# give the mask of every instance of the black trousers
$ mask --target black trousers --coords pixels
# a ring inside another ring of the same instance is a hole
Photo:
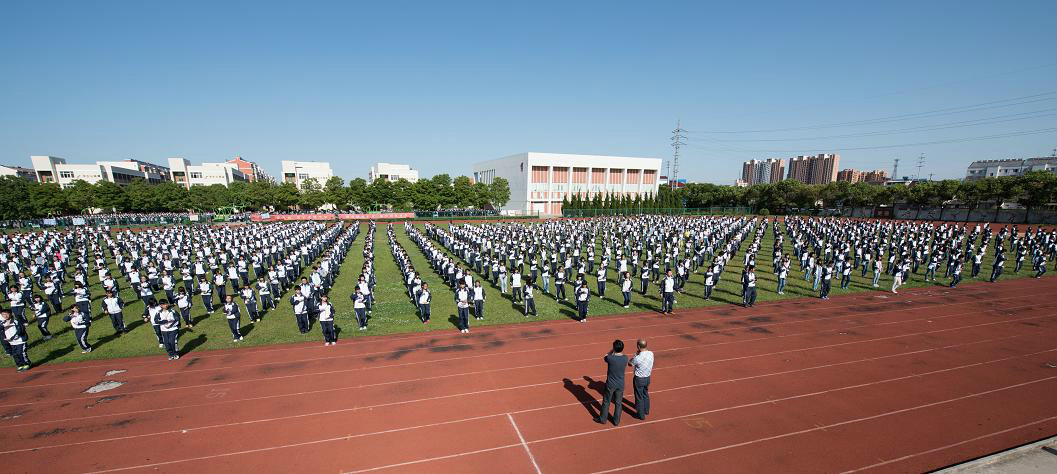
[[[649,414],[650,408],[650,400],[649,393],[650,377],[641,377],[635,376],[633,379],[633,387],[634,391],[636,412],[639,417],[642,418]]]
[[[323,335],[325,342],[337,342],[336,333],[333,319],[329,321],[320,321],[320,325]]]
[[[367,319],[366,308],[355,308],[354,311],[358,326],[362,328],[367,327]]]
[[[299,313],[295,314],[296,323],[299,330],[302,335],[308,332],[310,328],[308,312],[305,313]]]
[[[232,334],[233,340],[236,340],[242,337],[240,330],[240,318],[228,318],[227,321]]]
[[[476,318],[484,318],[484,300],[474,300],[474,313]]]
[[[565,286],[564,283],[555,283],[555,289],[556,293],[555,295],[556,299],[565,300],[566,298]]]
[[[109,313],[110,318],[115,332],[125,332],[125,327],[123,319],[123,312],[119,312],[117,313]]]
[[[465,329],[469,329],[468,324],[469,311],[469,307],[457,307],[458,321],[458,328],[461,330]]]
[[[610,387],[607,382],[602,400],[599,418],[604,423],[609,417],[609,405],[611,401],[614,405],[614,411],[612,415],[612,421],[615,426],[619,424],[622,411],[622,407],[624,386],[614,387]]]
[[[527,316],[530,312],[533,315],[537,315],[536,304],[535,306],[534,298],[525,298],[525,313]]]
[[[174,357],[180,354],[179,353],[177,348],[178,342],[178,330],[174,330],[172,331],[162,331],[162,340],[169,357]]]
[[[87,340],[88,334],[88,327],[83,328],[74,328],[75,336],[78,343],[82,350],[90,350],[91,346],[89,345]]]

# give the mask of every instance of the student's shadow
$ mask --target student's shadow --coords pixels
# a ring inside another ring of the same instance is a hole
[[[574,395],[579,402],[585,407],[592,418],[598,418],[601,406],[597,399],[591,394],[587,390],[584,386],[574,383],[568,378],[563,378],[564,388]],[[589,382],[587,387],[597,391],[605,385],[593,381],[588,377],[583,377]]]

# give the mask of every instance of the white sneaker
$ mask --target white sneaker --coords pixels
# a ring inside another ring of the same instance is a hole
[[[242,341],[244,339],[241,335],[238,339],[240,341]]]

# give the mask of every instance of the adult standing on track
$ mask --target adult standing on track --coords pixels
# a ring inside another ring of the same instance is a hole
[[[637,342],[637,355],[628,362],[629,365],[634,367],[633,386],[635,401],[636,413],[635,417],[640,420],[645,420],[650,410],[649,386],[654,362],[654,356],[652,351],[647,350],[647,341],[641,338]]]
[[[661,314],[672,314],[675,300],[674,296],[675,286],[675,281],[672,275],[672,271],[668,270],[660,285],[660,289],[662,298],[662,303]]]
[[[468,321],[469,317],[469,310],[472,294],[466,287],[465,282],[460,281],[454,295],[455,302],[457,306],[458,328],[461,333],[469,333]],[[520,278],[516,291],[520,294]]]
[[[624,344],[620,339],[613,341],[612,350],[602,358],[607,365],[607,378],[605,386],[599,416],[594,420],[600,424],[604,424],[609,418],[609,405],[612,401],[614,405],[614,412],[612,416],[612,422],[614,426],[619,426],[622,409],[625,380],[624,375],[629,362],[627,356],[623,354]]]
[[[574,297],[576,301],[577,310],[578,312],[579,322],[583,323],[587,321],[587,318],[589,306],[590,292],[586,285],[580,285],[574,291]]]

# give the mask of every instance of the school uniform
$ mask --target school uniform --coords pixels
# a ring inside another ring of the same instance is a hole
[[[672,314],[674,307],[675,278],[666,276],[661,282],[662,304],[661,312],[663,313]]]
[[[524,308],[526,316],[530,313],[534,316],[538,315],[537,314],[536,307],[534,299],[534,290],[533,286],[529,285],[525,287],[525,293]]]
[[[27,338],[22,325],[13,317],[2,323],[2,334],[5,349],[13,359],[18,371],[23,371],[28,369],[31,365],[27,349]]]
[[[87,353],[92,351],[92,347],[87,340],[91,323],[91,319],[82,313],[71,314],[64,316],[63,320],[69,323],[73,329],[75,334],[75,338],[77,342],[82,349],[82,353]]]
[[[116,295],[103,298],[101,305],[102,311],[110,317],[115,333],[122,333],[127,332],[123,319],[123,312],[124,304],[120,297]]]
[[[243,340],[240,329],[241,312],[238,304],[233,301],[232,302],[224,304],[224,313],[233,337],[233,342]]]
[[[301,334],[307,334],[310,328],[310,324],[308,312],[308,306],[306,298],[299,292],[297,292],[291,297],[290,302],[294,313],[295,319],[298,329]]]
[[[165,309],[157,312],[153,322],[161,331],[163,345],[171,361],[179,358],[178,345],[178,339],[180,318],[169,309]]]
[[[485,290],[483,286],[474,286],[473,292],[474,315],[476,320],[483,320],[484,318]]]
[[[424,324],[430,322],[430,309],[431,295],[429,289],[424,289],[419,292],[417,303],[419,310],[419,314],[420,318]]]
[[[319,314],[319,321],[322,333],[326,344],[332,344],[337,342],[335,324],[333,317],[333,305],[328,302],[321,302],[318,308]],[[361,326],[362,330],[366,326]]]
[[[743,277],[743,307],[750,307],[754,305],[756,298],[756,277],[755,272],[746,272]]]

